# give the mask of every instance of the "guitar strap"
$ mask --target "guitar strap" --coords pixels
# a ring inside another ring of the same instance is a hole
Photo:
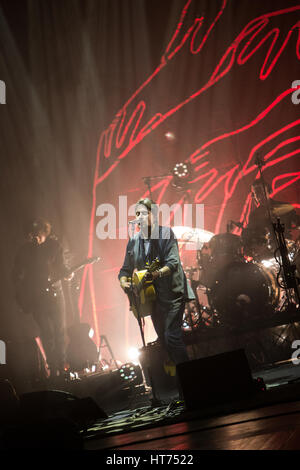
[[[150,243],[149,250],[146,256],[145,250],[144,239],[139,236],[135,238],[131,238],[129,242],[127,251],[130,257],[130,261],[133,267],[139,270],[144,269],[146,261],[148,261],[150,265],[157,256],[162,263],[163,257],[161,252],[161,248],[160,244],[159,239],[153,238],[155,239],[150,239]]]
[[[127,251],[130,257],[130,262],[133,270],[134,269],[141,270],[145,268],[145,264],[148,259],[145,255],[144,241],[142,237],[138,236],[136,238],[132,238],[129,243]],[[151,249],[150,248],[149,254],[147,254],[151,256],[150,253]]]
[[[163,260],[163,259],[160,242],[160,239],[158,238],[153,238],[152,240],[151,238],[150,252],[151,258],[151,262],[156,258],[158,257],[161,264]],[[161,226],[160,228],[159,226],[159,231],[161,232]],[[161,236],[161,233],[159,235]]]
[[[137,249],[139,244],[137,243],[136,242],[137,239],[135,238],[131,238],[128,244],[127,252],[129,256],[130,260],[130,265],[132,266],[132,270],[136,267],[138,258],[138,253]]]

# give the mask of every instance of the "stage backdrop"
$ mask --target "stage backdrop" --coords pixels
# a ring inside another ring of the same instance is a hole
[[[139,330],[117,278],[126,249],[127,209],[120,206],[120,196],[127,196],[127,208],[141,197],[149,196],[148,177],[153,198],[157,203],[204,204],[204,229],[213,233],[225,232],[228,221],[232,219],[246,224],[251,207],[250,185],[258,175],[257,156],[263,163],[263,175],[272,188],[272,198],[291,203],[300,211],[299,191],[300,29],[300,5],[296,0],[136,0],[38,1],[10,2],[2,0],[0,4],[0,79],[6,83],[6,104],[1,105],[2,203],[2,222],[5,229],[1,235],[3,258],[1,278],[5,293],[2,299],[2,323],[9,334],[23,333],[28,321],[18,313],[13,297],[9,276],[15,250],[21,241],[22,222],[33,213],[50,217],[56,232],[67,248],[74,263],[86,256],[100,256],[99,263],[85,269],[80,276],[75,312],[67,311],[67,325],[78,310],[81,320],[90,322],[94,329],[96,343],[105,334],[118,360],[126,360],[129,346],[142,346]],[[105,239],[100,229],[104,214],[104,203],[116,209],[115,237]],[[171,169],[179,162],[190,162],[190,176],[181,190],[175,187]],[[148,340],[155,339],[153,331],[147,326]]]

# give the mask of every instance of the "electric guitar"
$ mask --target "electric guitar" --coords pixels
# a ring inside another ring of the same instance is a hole
[[[146,269],[134,272],[132,279],[129,278],[128,280],[132,285],[132,289],[127,293],[129,300],[130,305],[130,309],[133,313],[136,318],[145,317],[151,315],[152,309],[152,304],[156,298],[156,294],[154,286],[152,280],[146,280],[146,274],[151,273],[157,270],[160,266],[159,260],[157,258],[148,266],[146,266]]]
[[[87,258],[78,264],[70,268],[69,271],[70,274],[74,273],[78,271],[87,265],[92,264],[99,261],[100,259],[100,257],[93,257],[91,258]],[[67,277],[65,275],[63,276],[59,276],[55,278],[53,278],[50,276],[48,277],[48,281],[51,286],[53,286],[55,283],[60,281]]]
[[[33,284],[30,279],[26,279],[26,282],[20,280],[16,287],[16,298],[17,302],[22,309],[24,313],[31,313],[35,308],[37,304],[37,299],[39,299],[41,295],[56,296],[55,285],[58,282],[66,278],[66,274],[54,277],[50,276],[49,275],[47,284],[42,287],[38,287]],[[87,265],[92,264],[99,261],[101,259],[98,257],[91,258],[87,258],[78,264],[74,266],[69,269],[69,274],[75,273]]]

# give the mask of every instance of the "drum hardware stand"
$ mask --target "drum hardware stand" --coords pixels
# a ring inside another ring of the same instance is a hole
[[[214,314],[216,311],[213,305],[213,304],[210,292],[211,290],[210,288],[204,285],[205,288],[205,294],[206,294],[209,306],[209,309],[206,311],[209,312],[211,318],[214,318]],[[197,250],[197,261],[198,267],[200,270],[204,268],[201,265],[201,255],[200,250]],[[197,304],[200,312],[201,309],[202,311],[202,307],[196,295]],[[199,283],[198,285],[202,285],[204,284]],[[228,229],[228,224],[227,227]]]
[[[285,291],[284,296],[281,300],[277,308],[275,308],[275,313],[280,313],[284,311],[285,307],[289,305],[289,301]],[[277,282],[278,284],[278,281]]]
[[[195,346],[195,330],[193,321],[190,308],[188,306],[188,312],[187,317],[190,323],[191,327],[191,333],[192,345],[193,357],[195,360],[197,356]],[[200,316],[200,305],[198,301],[195,298],[199,313]]]
[[[283,273],[284,287],[286,294],[286,299],[290,307],[292,303],[291,295],[289,289],[293,290],[295,295],[295,299],[299,308],[300,303],[299,284],[300,279],[296,277],[295,270],[296,272],[296,266],[289,261],[288,252],[284,235],[284,225],[280,223],[280,219],[278,218],[276,223],[273,224],[274,231],[281,256]]]
[[[263,176],[262,172],[263,162],[259,155],[258,154],[255,162],[259,170],[261,182],[262,182],[263,192],[264,204],[267,210],[268,219],[269,221],[270,235],[274,242],[276,247],[277,241],[277,239],[274,224],[273,224],[270,206],[266,191],[266,185]]]
[[[262,173],[263,162],[259,155],[258,155],[255,162],[259,170],[260,176],[262,182],[265,206],[267,210],[271,230],[276,248],[274,253],[276,253],[278,249],[281,255],[283,272],[284,283],[284,287],[286,294],[286,300],[289,307],[292,304],[289,289],[293,289],[295,293],[295,298],[299,307],[300,302],[299,289],[298,287],[299,281],[297,282],[295,275],[296,266],[291,265],[290,261],[288,257],[288,252],[284,235],[284,225],[280,223],[280,219],[277,217],[277,223],[273,223],[271,213],[269,201],[267,197],[266,191],[266,187],[264,179]]]

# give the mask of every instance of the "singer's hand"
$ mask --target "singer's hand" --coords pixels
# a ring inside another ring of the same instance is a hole
[[[159,271],[158,270],[153,272],[152,273],[152,279],[153,281],[157,279],[160,275]]]
[[[130,290],[131,284],[131,283],[127,281],[122,281],[124,282],[120,282],[120,284],[121,288],[125,291],[123,292],[128,292]]]
[[[147,281],[152,281],[153,279],[153,273],[149,272],[147,272],[144,277],[144,280]]]
[[[63,280],[70,281],[74,278],[74,272],[71,272],[69,275],[64,278],[65,279]]]
[[[151,272],[147,272],[144,277],[146,281],[152,281],[156,280],[159,276],[159,271],[155,271]]]

